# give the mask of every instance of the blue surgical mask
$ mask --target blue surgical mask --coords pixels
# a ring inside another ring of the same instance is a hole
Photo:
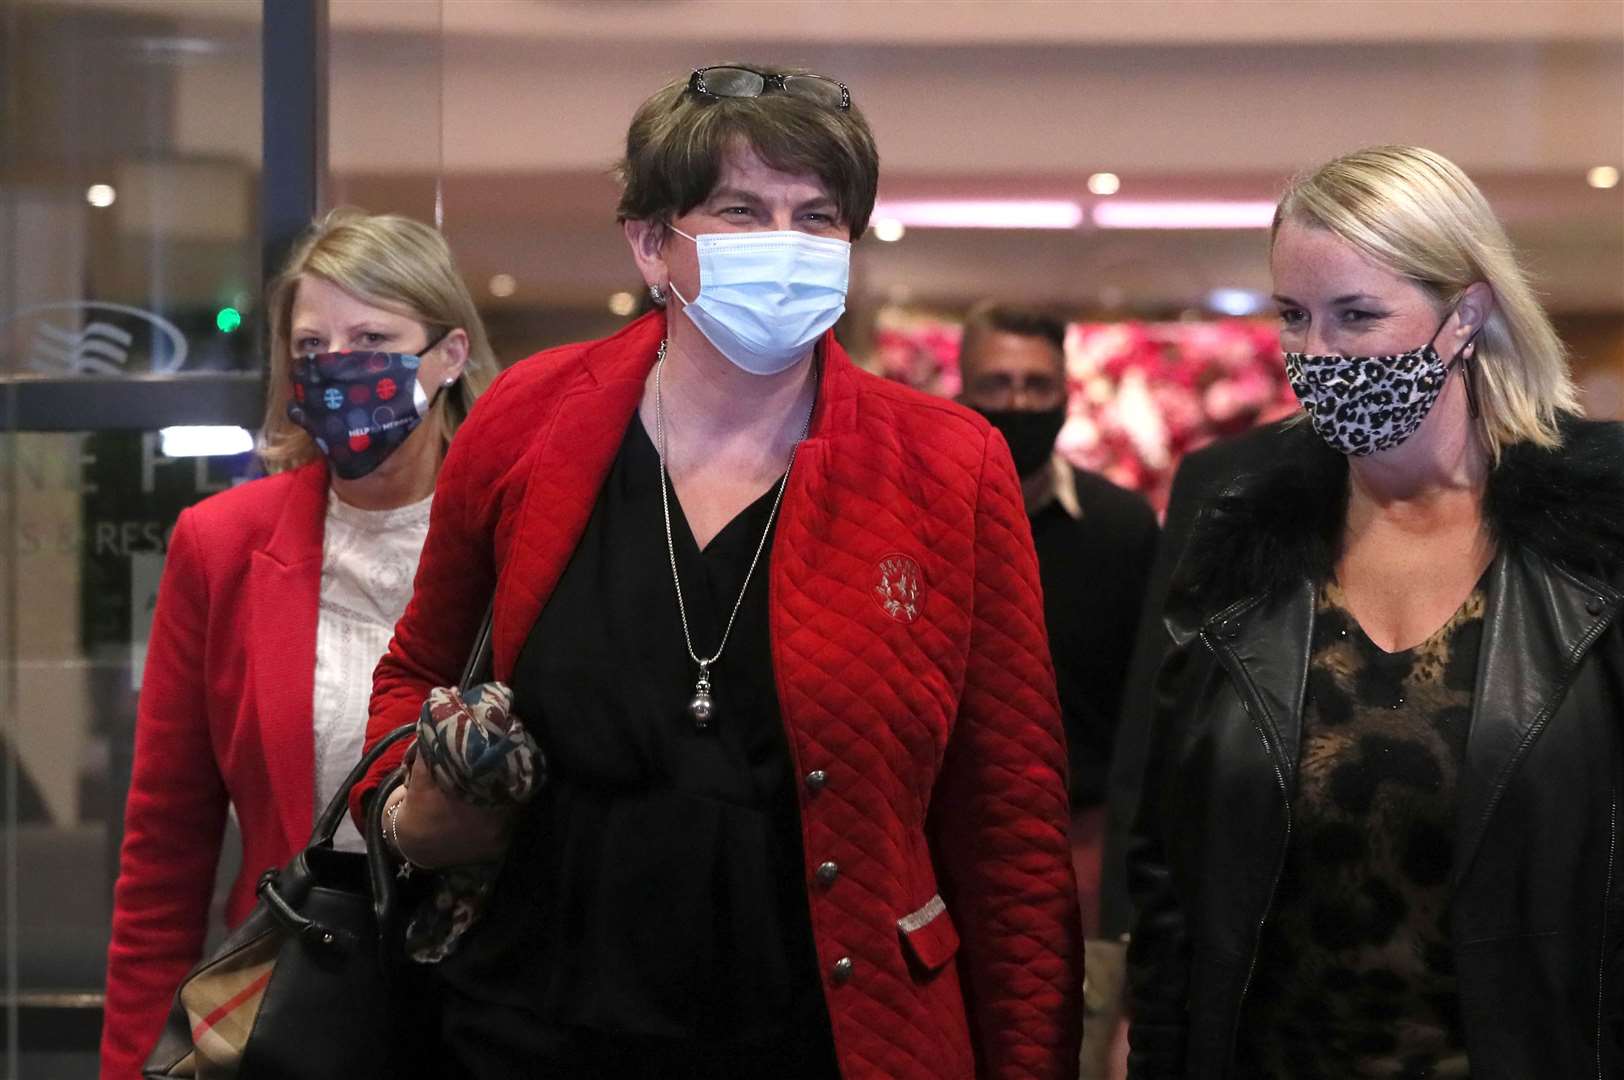
[[[691,301],[670,287],[684,305],[684,312],[713,346],[741,369],[757,375],[772,375],[790,368],[843,315],[849,278],[850,242],[792,231],[708,233],[694,236],[672,229],[696,244],[700,273],[700,289]]]

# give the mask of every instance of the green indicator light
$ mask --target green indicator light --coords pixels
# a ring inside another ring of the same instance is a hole
[[[221,332],[228,333],[236,331],[242,325],[242,315],[236,308],[227,306],[218,312],[216,318],[216,325]]]

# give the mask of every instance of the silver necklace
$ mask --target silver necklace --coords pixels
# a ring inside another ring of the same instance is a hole
[[[791,451],[784,475],[780,481],[766,525],[715,653],[707,659],[698,656],[693,645],[676,561],[667,488],[666,445],[663,417],[662,378],[668,343],[661,341],[656,366],[656,439],[661,475],[662,506],[668,553],[686,647],[691,660],[699,666],[696,687],[686,710],[698,731],[706,731],[715,715],[710,668],[720,659],[771,530],[786,487],[799,445],[808,436],[812,409],[809,407],[800,435]]]

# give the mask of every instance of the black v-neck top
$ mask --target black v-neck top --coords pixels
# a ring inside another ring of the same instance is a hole
[[[482,1005],[464,1014],[466,1045],[513,1040],[488,1075],[522,1063],[591,1074],[836,1076],[810,927],[793,764],[781,720],[770,651],[768,603],[771,536],[749,583],[723,654],[711,669],[715,715],[708,730],[699,732],[686,711],[698,674],[684,643],[663,522],[658,454],[640,420],[634,416],[577,547],[517,658],[512,680],[515,707],[548,757],[549,783],[525,816],[485,923],[474,935],[497,953],[452,981]],[[771,513],[776,484],[729,523],[701,552],[671,491],[671,530],[694,648],[703,657],[715,652]],[[498,1024],[489,1017],[492,1000],[512,1002],[517,1014]]]
[[[1335,580],[1322,584],[1317,601],[1304,707],[1292,837],[1258,953],[1237,1043],[1236,1074],[1247,1077],[1340,1080],[1374,1077],[1466,1078],[1472,1074],[1466,1054],[1452,931],[1452,856],[1487,601],[1486,576],[1443,626],[1415,647],[1389,654],[1365,635]]]

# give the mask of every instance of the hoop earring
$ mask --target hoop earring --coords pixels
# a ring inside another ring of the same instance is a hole
[[[653,303],[660,306],[665,306],[667,298],[661,286],[657,284],[650,284],[648,287],[648,293]]]

